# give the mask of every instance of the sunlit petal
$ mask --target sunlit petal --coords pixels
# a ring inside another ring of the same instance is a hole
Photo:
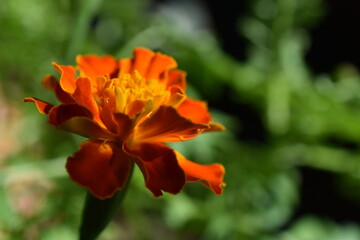
[[[131,59],[120,59],[119,62],[119,72],[118,77],[120,78],[124,76],[126,74],[130,72],[131,68]]]
[[[146,76],[147,79],[160,79],[160,75],[166,71],[171,69],[177,67],[177,64],[175,60],[171,57],[163,54],[157,53],[156,53],[154,57],[152,59],[147,73]]]
[[[211,120],[211,116],[209,112],[208,111],[207,106],[205,102],[188,98],[184,101],[183,101],[177,109],[180,115],[193,121],[194,122],[199,123],[203,123],[208,124]]]
[[[188,160],[179,153],[177,151],[176,153],[179,165],[184,171],[186,175],[187,182],[200,182],[211,190],[217,195],[221,195],[224,187],[225,187],[225,182],[224,184],[223,179],[225,172],[224,167],[220,164],[201,165]]]
[[[82,76],[86,76],[90,78],[95,80],[97,76],[107,75],[108,74],[112,74],[117,68],[117,62],[113,57],[108,55],[106,56],[102,56],[102,57],[95,55],[78,55],[76,59],[80,73]]]
[[[134,137],[135,141],[143,142],[146,141],[163,142],[167,142],[182,141],[190,139],[198,135],[208,127],[207,125],[194,123],[189,120],[184,118],[180,116],[174,108],[169,106],[160,106],[158,110],[149,118],[142,122],[135,130]]]
[[[147,49],[143,48],[136,48],[134,51],[134,55],[132,68],[131,72],[137,71],[141,76],[145,76],[147,73],[151,62],[153,57],[154,57],[155,53]]]
[[[59,65],[56,63],[54,62],[52,63],[55,68],[61,75],[60,80],[60,84],[63,90],[69,93],[73,93],[75,89],[75,74],[76,76],[75,68],[71,66]]]

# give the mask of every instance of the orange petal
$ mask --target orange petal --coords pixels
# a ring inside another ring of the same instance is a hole
[[[182,116],[191,120],[196,123],[202,123],[206,124],[210,122],[211,120],[211,116],[209,112],[208,111],[207,106],[205,102],[188,98],[184,101],[183,101],[177,109],[178,113]]]
[[[117,61],[111,56],[107,55],[105,56],[87,55],[81,56],[83,55],[78,55],[76,59],[78,67],[82,76],[86,76],[90,78],[91,79],[96,79],[97,76],[101,76],[113,73],[117,68]]]
[[[190,139],[198,135],[208,127],[207,125],[194,123],[189,120],[182,117],[177,113],[176,109],[170,106],[165,106],[163,105],[149,118],[143,121],[136,129],[135,127],[134,140],[141,142],[145,141],[168,142],[181,141]]]
[[[146,78],[150,80],[153,79],[160,79],[160,75],[166,71],[171,69],[177,67],[177,64],[175,60],[171,57],[160,53],[156,53],[151,62],[146,75]]]
[[[224,167],[220,164],[201,165],[188,160],[179,153],[177,151],[176,153],[179,165],[184,171],[186,175],[187,182],[200,182],[211,190],[216,194],[221,196],[225,184],[223,181],[223,176],[224,178],[225,171]]]
[[[155,53],[145,48],[135,48],[134,51],[133,63],[131,72],[137,71],[142,76],[146,76],[146,74],[149,68],[149,64],[150,64],[153,57],[154,57]]]
[[[179,70],[171,70],[170,72],[169,70],[168,77],[167,88],[174,86],[178,86],[179,87],[184,91],[186,90],[186,72]]]
[[[52,63],[56,70],[61,74],[60,81],[60,85],[63,90],[69,93],[73,93],[75,89],[75,77],[76,73],[74,68],[71,66],[58,65],[58,64],[54,62]]]
[[[124,74],[130,73],[131,67],[131,60],[127,58],[125,59],[120,59],[119,62],[119,76],[117,77],[121,78]]]
[[[22,101],[27,102],[31,102],[35,103],[39,112],[43,114],[49,114],[50,110],[55,106],[51,104],[38,99],[33,97],[27,97]]]
[[[131,169],[131,163],[124,152],[119,147],[112,143],[103,143],[99,141],[85,141],[80,146],[80,150],[76,152],[73,156],[68,158],[66,168],[72,180],[85,187],[95,196],[101,199],[110,198],[116,190],[123,188],[127,182]]]
[[[130,118],[133,118],[135,115],[140,113],[147,103],[147,102],[148,101],[144,100],[137,99],[126,106],[126,111],[125,111]]]
[[[185,184],[185,176],[183,171],[180,167],[177,161],[175,152],[173,150],[162,144],[150,143],[144,143],[136,146],[136,148],[131,149],[125,145],[124,148],[125,151],[134,157],[134,160],[141,170],[143,174],[145,179],[146,187],[157,197],[162,195],[162,191],[168,192],[174,194],[179,193],[183,188]]]
[[[64,91],[61,87],[59,83],[55,77],[50,75],[46,75],[42,80],[42,84],[47,88],[55,92],[57,99],[63,103],[75,103],[74,99],[72,98],[70,94]]]
[[[87,108],[88,110],[92,112],[95,119],[96,120],[100,122],[99,111],[97,103],[96,103],[92,93],[90,79],[86,77],[78,77],[76,81],[76,88],[72,96],[75,99],[77,103]]]
[[[84,107],[77,104],[64,104],[53,107],[49,113],[49,123],[57,127],[63,123],[64,122],[74,117],[86,117],[91,119],[93,116],[91,112],[87,109]]]

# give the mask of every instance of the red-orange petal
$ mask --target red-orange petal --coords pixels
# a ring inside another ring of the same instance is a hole
[[[134,51],[133,55],[134,55],[132,62],[132,67],[131,72],[138,71],[138,74],[139,72],[141,76],[146,76],[146,74],[149,68],[149,66],[153,57],[154,57],[155,53],[145,48],[135,48]]]
[[[55,94],[59,101],[66,104],[75,103],[74,99],[72,98],[70,94],[64,91],[61,87],[59,83],[55,77],[51,75],[46,75],[42,80],[42,82],[43,86],[55,92]]]
[[[73,156],[68,158],[66,168],[72,180],[85,187],[95,196],[101,199],[110,198],[116,190],[123,188],[127,182],[131,169],[131,163],[126,154],[122,150],[121,148],[112,143],[105,143],[98,141],[85,141],[80,146],[80,150],[76,152]]]
[[[169,88],[173,86],[177,86],[181,88],[184,92],[186,89],[186,72],[179,70],[170,70],[168,74],[168,77],[167,88]]]
[[[33,97],[26,97],[25,99],[24,97],[24,102],[31,102],[35,103],[37,108],[40,113],[45,114],[49,114],[50,110],[55,106],[51,104],[46,102]]]
[[[75,89],[75,80],[76,72],[73,66],[67,65],[69,66],[62,65],[58,65],[58,64],[54,62],[52,63],[56,70],[61,74],[60,81],[60,85],[63,90],[69,93],[73,93]]]
[[[77,64],[79,69],[82,76],[86,76],[90,78],[95,80],[97,76],[101,76],[109,74],[109,75],[116,71],[117,67],[117,60],[111,56],[109,55],[104,56],[90,55],[78,55],[76,58]]]
[[[177,64],[175,60],[171,57],[160,53],[156,53],[154,57],[152,59],[146,75],[146,78],[150,80],[151,79],[156,79],[160,80],[160,75],[164,73],[164,72],[173,68],[177,67]]]
[[[119,62],[119,76],[117,77],[121,78],[124,74],[130,73],[131,67],[131,59],[125,58],[127,59],[120,59]]]
[[[186,118],[191,120],[196,123],[202,123],[206,124],[210,122],[211,120],[211,116],[207,108],[206,102],[201,101],[188,98],[187,99],[183,101],[177,109],[178,113],[182,116]]]
[[[63,123],[64,122],[74,117],[86,117],[92,119],[93,115],[92,114],[89,110],[84,107],[77,104],[64,104],[53,107],[49,113],[49,123],[57,127]]]
[[[179,193],[184,187],[186,182],[185,175],[183,171],[178,164],[175,152],[173,150],[162,144],[156,143],[144,143],[138,145],[131,149],[125,145],[124,150],[134,158],[134,160],[139,167],[143,174],[145,179],[146,187],[152,192],[154,196],[158,197],[163,195],[162,192],[163,191],[170,193],[175,194]]]
[[[99,111],[98,106],[93,96],[91,86],[91,82],[89,78],[85,77],[78,77],[76,80],[76,88],[72,96],[76,101],[79,104],[85,107],[90,111],[92,112],[94,117],[96,121],[101,122],[99,115]]]
[[[220,164],[214,163],[216,164],[204,165],[198,164],[188,160],[179,153],[177,151],[176,153],[179,165],[184,171],[186,175],[187,182],[199,182],[211,190],[217,195],[221,195],[225,184],[223,181],[223,176],[224,178],[225,171],[224,167]]]
[[[135,129],[134,136],[134,141],[137,142],[153,141],[156,142],[171,142],[182,141],[190,139],[198,135],[209,127],[204,124],[193,123],[193,122],[187,119],[182,117],[177,113],[176,109],[170,106],[165,106],[163,105],[149,118],[145,120]]]

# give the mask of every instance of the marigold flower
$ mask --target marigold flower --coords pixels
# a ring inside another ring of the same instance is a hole
[[[222,194],[224,169],[221,164],[201,165],[188,160],[176,151],[168,147],[163,143],[189,140],[204,132],[224,130],[223,125],[216,123],[211,123],[211,117],[204,102],[189,98],[185,93],[186,87],[185,72],[175,69],[177,65],[176,61],[171,57],[142,48],[136,48],[132,59],[115,59],[111,56],[84,55],[76,57],[77,67],[61,65],[54,62],[53,66],[61,74],[59,82],[54,76],[46,76],[42,82],[44,86],[54,92],[61,104],[53,105],[33,97],[27,97],[23,101],[35,103],[40,113],[47,114],[50,123],[56,127],[89,138],[80,145],[80,150],[67,159],[66,168],[72,180],[87,188],[97,197],[101,199],[111,197],[115,191],[124,187],[130,174],[132,161],[136,163],[144,175],[146,187],[156,196],[161,196],[163,191],[175,194],[179,193],[187,182],[198,181],[218,195]]]

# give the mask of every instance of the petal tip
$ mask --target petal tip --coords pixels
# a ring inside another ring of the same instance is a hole
[[[37,108],[40,113],[45,114],[49,114],[49,113],[52,109],[55,106],[51,104],[38,99],[33,97],[27,97],[23,99],[23,102],[30,102],[35,103]]]
[[[208,125],[208,129],[207,129],[203,132],[210,132],[219,131],[223,131],[227,129],[221,124],[219,123],[211,123],[209,124]]]
[[[56,69],[59,68],[59,64],[58,64],[54,61],[51,62],[51,63]]]

